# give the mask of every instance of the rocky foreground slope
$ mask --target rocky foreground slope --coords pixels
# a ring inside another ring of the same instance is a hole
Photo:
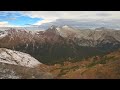
[[[39,61],[32,57],[28,54],[17,51],[12,50],[4,48],[0,48],[0,79],[40,79],[53,78],[53,75],[46,71],[50,69],[49,68],[43,64],[39,62]]]
[[[28,54],[17,51],[15,51],[8,49],[4,48],[0,48],[0,62],[11,64],[18,65],[26,67],[34,67],[41,64],[39,61],[32,57]]]

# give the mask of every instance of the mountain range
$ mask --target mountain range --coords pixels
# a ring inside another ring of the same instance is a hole
[[[55,26],[53,25],[46,30],[37,30],[39,29],[33,30],[29,28],[16,28],[12,27],[4,28],[0,28],[0,48],[6,48],[30,54],[32,56],[36,59],[45,64],[50,64],[61,63],[65,61],[69,61],[73,62],[84,59],[84,58],[88,58],[93,56],[100,55],[100,56],[116,50],[120,48],[120,32],[119,30],[109,29],[104,27],[93,29],[94,30],[88,29],[77,29],[67,25],[61,26]]]

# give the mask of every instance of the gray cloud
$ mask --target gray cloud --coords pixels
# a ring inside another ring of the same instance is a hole
[[[85,19],[81,20],[77,20],[65,19],[57,19],[56,21],[48,23],[45,23],[39,26],[41,28],[46,29],[50,27],[52,25],[60,26],[67,25],[77,28],[96,28],[101,27],[114,28],[117,29],[115,28],[120,28],[120,24],[118,23],[120,23],[120,19],[116,19],[107,21],[101,20],[83,20]]]
[[[111,14],[103,12],[99,12],[95,14],[98,16],[111,16]]]
[[[48,28],[52,25],[60,26],[67,25],[78,28],[94,28],[103,27],[116,28],[120,28],[120,11],[16,11],[10,12],[12,11],[8,11],[2,12],[1,10],[0,15],[1,16],[5,16],[10,20],[16,20],[14,19],[22,15],[24,16],[28,16],[33,18],[37,17],[38,18],[43,18],[42,22],[41,20],[37,22],[32,25],[27,24],[25,25],[33,26],[37,27],[38,26],[43,29],[47,29]]]

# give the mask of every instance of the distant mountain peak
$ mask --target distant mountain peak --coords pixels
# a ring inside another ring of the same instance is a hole
[[[101,28],[96,28],[96,30],[107,30],[109,28],[103,27],[99,27]]]
[[[72,27],[68,25],[64,25],[64,26],[61,27],[66,29],[67,28],[72,28]]]
[[[54,25],[53,25],[49,27],[51,28],[49,29],[54,29],[58,27]]]
[[[64,25],[63,27],[70,27],[68,25]]]
[[[55,26],[57,25],[52,25],[48,28],[50,29],[63,28],[63,29],[72,28],[71,26],[67,25]]]

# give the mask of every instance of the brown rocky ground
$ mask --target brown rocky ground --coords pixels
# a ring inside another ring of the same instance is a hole
[[[34,68],[25,67],[16,65],[1,63],[0,64],[0,79],[52,79],[53,77],[53,75],[46,71],[49,69],[44,65],[41,65]]]

